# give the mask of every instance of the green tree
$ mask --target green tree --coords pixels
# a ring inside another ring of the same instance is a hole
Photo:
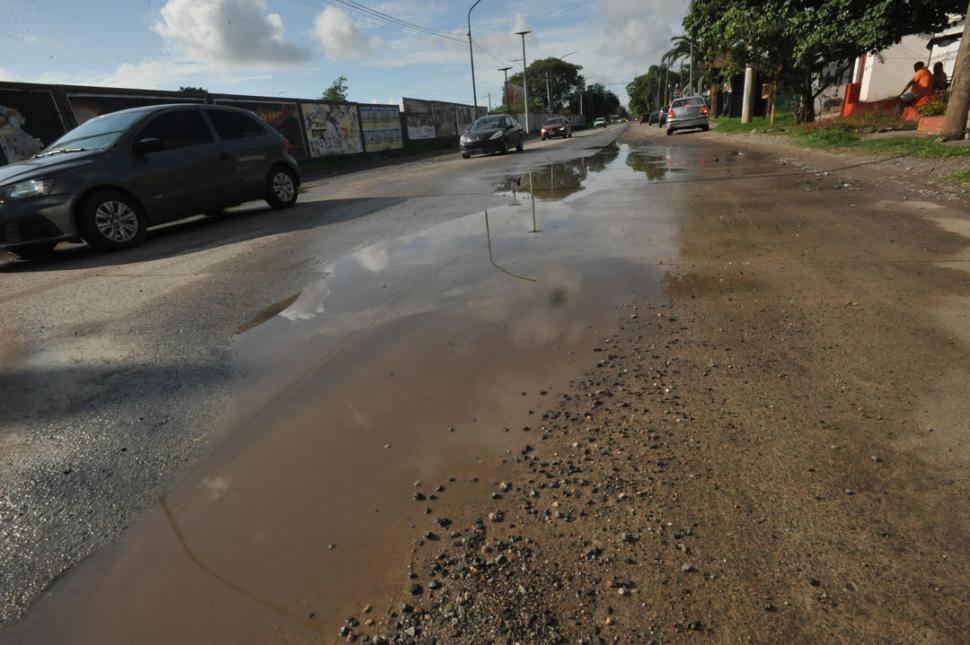
[[[348,99],[348,80],[345,75],[341,75],[331,83],[331,85],[321,94],[321,100],[326,102],[335,103],[346,102]]]
[[[205,96],[208,94],[208,90],[204,87],[188,86],[182,86],[179,88],[179,92],[196,96]]]
[[[658,111],[670,97],[666,87],[672,88],[681,85],[681,77],[679,73],[664,66],[652,65],[645,74],[635,77],[633,81],[626,86],[627,93],[630,98],[629,107],[630,113],[636,116],[642,114]]]
[[[558,112],[575,97],[584,83],[583,77],[580,73],[582,66],[569,63],[558,58],[547,58],[534,61],[527,67],[530,111],[543,111]],[[524,75],[520,72],[509,77],[509,83],[521,86]],[[521,100],[515,111],[522,112]],[[546,104],[551,97],[551,105]]]
[[[584,108],[584,112],[588,120],[603,117],[609,118],[615,114],[620,105],[620,101],[616,94],[608,90],[603,84],[590,84],[585,90],[583,94]]]
[[[692,0],[684,25],[688,33],[695,35],[703,50],[701,56],[709,60],[715,56],[722,57],[729,63],[723,69],[729,73],[737,72],[747,64],[753,65],[766,79],[776,82],[792,96],[797,121],[814,121],[814,99],[824,88],[824,82],[819,82],[826,67],[836,64],[845,69],[862,53],[880,51],[897,42],[905,35],[937,31],[946,25],[948,13],[962,13],[962,0],[799,0]]]

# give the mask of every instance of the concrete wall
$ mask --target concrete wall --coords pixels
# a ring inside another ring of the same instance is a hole
[[[867,56],[863,70],[860,97],[861,101],[876,101],[897,96],[913,75],[913,64],[918,61],[926,62],[930,54],[926,47],[929,41],[925,36],[906,36],[901,42],[875,55]]]

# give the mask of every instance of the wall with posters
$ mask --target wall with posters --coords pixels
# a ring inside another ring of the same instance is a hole
[[[385,150],[400,149],[404,147],[401,124],[400,111],[397,105],[370,105],[362,104],[358,106],[363,135],[365,151],[370,152]]]
[[[302,160],[307,158],[304,142],[304,132],[297,103],[267,100],[256,98],[232,98],[221,95],[213,101],[216,104],[233,106],[253,112],[287,139],[289,152],[297,159]]]
[[[403,99],[404,115],[398,106],[373,104],[326,104],[310,99],[281,100],[276,97],[247,96],[223,94],[194,95],[180,92],[5,82],[0,82],[0,166],[25,159],[40,151],[69,130],[93,118],[119,110],[151,105],[181,103],[190,104],[211,103],[234,106],[254,112],[287,139],[291,153],[299,160],[336,155],[346,155],[406,148],[412,140],[422,150],[446,146],[485,110],[466,105],[410,99]]]
[[[50,89],[32,90],[21,90],[0,88],[0,166],[29,158],[60,137],[66,130],[53,93]]]
[[[360,153],[364,151],[361,138],[361,129],[356,105],[344,104],[302,103],[301,106],[309,153],[310,158]]]
[[[412,140],[431,139],[435,138],[435,124],[433,107],[433,103],[414,99],[404,98],[403,104],[407,128],[408,139]]]

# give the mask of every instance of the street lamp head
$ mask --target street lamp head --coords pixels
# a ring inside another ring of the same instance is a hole
[[[532,33],[531,30],[527,30],[523,31],[515,32],[515,35],[518,35],[523,36]]]

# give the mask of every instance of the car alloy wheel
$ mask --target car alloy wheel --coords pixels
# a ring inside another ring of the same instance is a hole
[[[296,204],[298,182],[294,173],[287,167],[279,165],[271,170],[267,178],[266,201],[273,209],[283,209],[291,207]]]
[[[94,222],[99,233],[108,240],[117,244],[128,244],[136,238],[140,229],[140,223],[137,215],[132,208],[123,202],[114,200],[100,202],[94,213]]]
[[[272,189],[275,196],[282,202],[288,202],[292,201],[295,194],[295,186],[292,178],[289,173],[281,170],[275,173],[272,180]]]

